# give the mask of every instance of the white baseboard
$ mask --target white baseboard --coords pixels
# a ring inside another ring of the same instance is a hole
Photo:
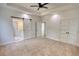
[[[46,37],[46,38],[57,41],[62,42],[64,43],[73,45],[79,47],[79,45],[78,44],[69,42],[61,41],[56,38],[50,37]]]
[[[23,41],[21,40],[14,40],[16,41],[5,42],[0,44],[0,46],[1,46],[14,43],[16,42]]]
[[[30,38],[23,38],[25,39],[16,40],[8,42],[1,43],[0,46],[1,46],[14,43],[22,41],[26,39],[32,39]],[[34,38],[33,36],[32,38]]]

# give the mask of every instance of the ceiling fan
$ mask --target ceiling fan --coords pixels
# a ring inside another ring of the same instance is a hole
[[[29,7],[38,7],[37,11],[38,10],[41,8],[45,8],[48,9],[48,7],[44,6],[48,4],[49,3],[45,3],[41,4],[43,3],[38,3],[38,5],[32,5]]]

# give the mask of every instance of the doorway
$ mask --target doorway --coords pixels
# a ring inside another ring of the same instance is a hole
[[[21,18],[12,18],[13,23],[14,35],[15,40],[23,40],[24,38],[24,27],[23,23],[24,25],[24,20]]]
[[[46,31],[45,26],[46,28],[46,24],[47,23],[43,22],[41,24],[41,33],[42,37],[45,37],[46,35]]]
[[[35,37],[46,37],[46,28],[45,30],[46,26],[46,22],[35,22]]]

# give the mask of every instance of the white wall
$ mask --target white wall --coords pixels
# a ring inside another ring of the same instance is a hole
[[[12,42],[16,41],[15,40],[13,34],[13,26],[11,16],[16,16],[17,17],[23,15],[21,14],[25,14],[24,13],[16,10],[5,7],[1,7],[0,5],[0,44],[4,44]],[[25,27],[24,25],[25,29],[24,27],[25,32],[24,30],[25,34],[25,39],[26,39],[30,38],[35,37],[35,30],[34,25],[35,27],[35,22],[41,21],[39,16],[31,15],[29,15],[32,20],[32,24],[29,23],[31,22],[27,22],[26,18],[24,21]],[[39,28],[39,30],[40,30],[40,29]]]
[[[79,46],[79,35],[78,37],[79,33],[79,8],[74,5],[72,6],[70,7],[72,8],[67,8],[67,7],[64,9],[59,8],[62,10],[56,10],[50,11],[52,12],[42,17],[42,19],[45,23],[46,21],[46,37],[51,39],[63,42],[75,45]],[[57,21],[53,19],[51,19],[52,17],[55,13],[59,15],[60,16],[60,20]],[[69,34],[66,34],[66,32],[69,32]]]

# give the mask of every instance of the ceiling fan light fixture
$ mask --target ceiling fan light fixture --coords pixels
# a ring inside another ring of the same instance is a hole
[[[44,6],[48,4],[49,3],[38,3],[38,5],[31,5],[31,7],[38,7],[37,11],[38,10],[41,8],[43,8],[48,9],[48,7]]]

